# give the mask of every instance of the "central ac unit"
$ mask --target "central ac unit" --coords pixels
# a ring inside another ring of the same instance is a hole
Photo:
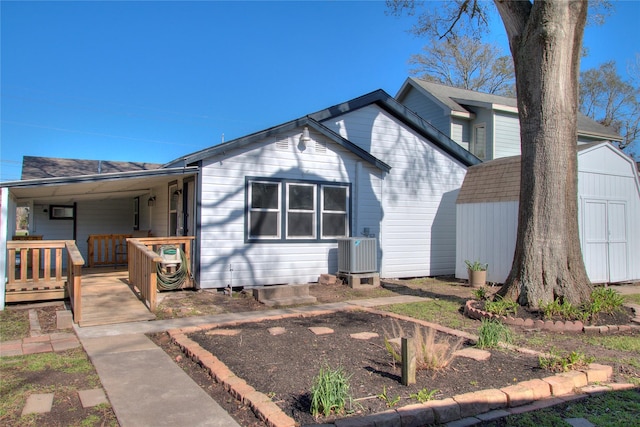
[[[342,238],[338,239],[338,272],[350,274],[366,273],[377,272],[377,250],[375,238]]]

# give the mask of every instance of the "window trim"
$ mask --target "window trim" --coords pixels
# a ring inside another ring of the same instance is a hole
[[[270,178],[247,176],[245,180],[244,229],[245,243],[310,243],[335,242],[338,238],[350,236],[352,225],[352,183],[338,182],[276,178]],[[278,237],[268,237],[250,236],[251,189],[251,184],[256,182],[275,183],[279,185],[279,196]],[[315,199],[314,208],[314,229],[315,237],[311,238],[305,237],[300,238],[292,237],[287,237],[288,228],[288,189],[290,184],[315,185],[314,194]],[[337,187],[346,188],[346,236],[322,237],[322,214],[325,213],[321,208],[324,187]]]
[[[282,229],[281,225],[282,221],[282,185],[279,181],[268,179],[256,179],[252,180],[247,180],[246,184],[245,193],[245,240],[254,241],[278,241],[282,239]],[[278,197],[277,209],[261,208],[252,208],[251,202],[252,200],[252,183],[275,184],[277,185]],[[250,219],[251,212],[277,212],[277,236],[250,236],[251,227],[251,223]]]
[[[481,160],[487,160],[488,136],[486,123],[478,123],[473,125],[471,146],[472,150],[470,150],[472,154]],[[477,153],[477,143],[478,145],[477,136],[477,132],[480,128],[484,130],[484,157],[479,157]]]

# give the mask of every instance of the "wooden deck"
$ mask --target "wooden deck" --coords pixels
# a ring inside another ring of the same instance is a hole
[[[151,320],[156,318],[133,291],[128,282],[128,271],[122,268],[104,267],[102,268],[84,268],[82,272],[82,318],[79,324],[81,327],[130,322]]]

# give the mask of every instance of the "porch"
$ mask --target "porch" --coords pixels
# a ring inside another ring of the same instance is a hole
[[[159,276],[162,283],[164,268],[159,268],[165,261],[156,251],[167,245],[177,248],[182,259],[177,263],[186,269],[171,289],[194,287],[190,270],[192,237],[183,237],[132,238],[126,239],[127,249],[126,260],[127,266],[84,267],[85,261],[73,241],[7,241],[7,280],[5,297],[7,302],[36,301],[69,298],[74,322],[82,326],[87,326],[151,320],[155,318],[156,300]]]

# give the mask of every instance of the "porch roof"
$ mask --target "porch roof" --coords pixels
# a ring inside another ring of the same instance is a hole
[[[192,176],[198,173],[198,167],[181,167],[179,168],[166,168],[76,176],[34,179],[5,182],[0,183],[0,187],[9,188],[12,195],[16,198],[18,203],[29,201],[45,204],[50,203],[68,203],[79,200],[102,199],[115,199],[136,196],[147,193],[153,187],[167,182],[167,178],[181,176]]]

